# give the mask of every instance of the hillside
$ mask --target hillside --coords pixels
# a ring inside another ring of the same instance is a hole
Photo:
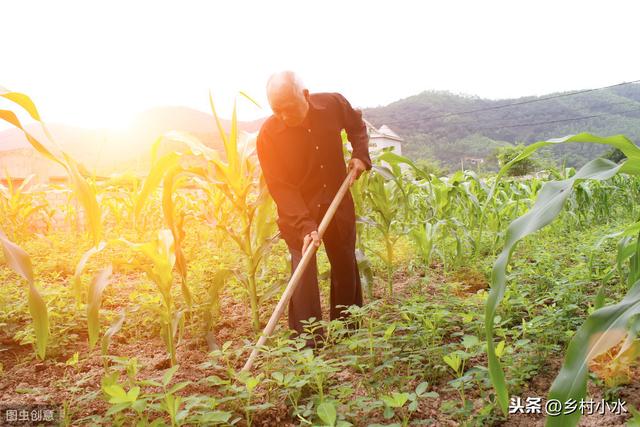
[[[48,128],[59,146],[85,165],[89,171],[102,175],[118,171],[128,171],[136,173],[144,173],[148,171],[151,145],[163,133],[173,130],[186,131],[194,135],[207,145],[214,148],[222,148],[222,143],[212,115],[186,107],[157,107],[138,114],[127,128],[119,131],[81,128],[58,123],[48,124]],[[35,164],[39,156],[31,147],[21,131],[17,129],[9,129],[0,132],[0,170],[3,176],[5,168],[11,176],[20,177],[33,173],[49,176],[61,174],[61,169],[51,162],[46,162],[36,168]],[[39,123],[31,123],[26,126],[28,131],[49,146]],[[239,122],[240,129],[249,132],[257,131],[262,120],[250,122]],[[223,127],[228,131],[230,122],[222,119]]]
[[[485,168],[495,167],[494,152],[497,147],[521,142],[527,144],[537,141],[585,131],[600,135],[625,134],[635,141],[640,141],[640,84],[628,84],[616,87],[565,96],[569,92],[514,99],[492,100],[440,91],[426,91],[381,107],[363,109],[364,117],[377,127],[387,124],[404,139],[403,153],[414,159],[432,158],[451,168],[458,168],[462,158],[485,158]],[[170,130],[182,130],[190,132],[211,147],[221,148],[221,142],[213,118],[210,114],[186,107],[158,107],[138,114],[127,129],[117,132],[98,129],[84,129],[61,124],[50,124],[49,129],[62,147],[98,174],[108,174],[116,169],[144,173],[148,168],[149,148],[159,135]],[[7,168],[12,176],[22,176],[15,159],[24,157],[25,152],[17,149],[31,149],[19,129],[0,130],[0,170]],[[542,154],[559,164],[566,159],[568,165],[579,166],[602,153],[605,149],[598,145],[577,144],[555,147]],[[241,129],[250,132],[257,131],[263,119],[250,122],[239,122]],[[39,138],[43,136],[38,124],[30,124],[27,129]],[[223,126],[228,129],[229,122],[223,120]],[[33,162],[27,158],[23,163]]]
[[[449,166],[459,166],[461,157],[489,158],[496,147],[508,143],[529,143],[550,138],[559,137],[584,131],[600,135],[624,134],[640,143],[640,84],[629,84],[612,88],[565,96],[561,93],[546,95],[539,97],[524,97],[516,99],[491,100],[445,92],[428,91],[398,101],[383,107],[363,109],[364,116],[377,127],[385,123],[404,138],[403,153],[415,159],[424,158],[434,158]],[[604,150],[602,146],[581,144],[554,148],[547,154],[558,162],[566,160],[569,165],[578,166],[599,155]],[[463,114],[456,113],[489,108],[489,110]],[[521,105],[498,108],[507,104],[529,102]],[[540,100],[551,96],[557,98]],[[578,120],[571,119],[589,117]]]

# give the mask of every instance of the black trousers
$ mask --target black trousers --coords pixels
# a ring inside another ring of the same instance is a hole
[[[344,307],[337,307],[354,305],[362,306],[362,290],[355,253],[356,230],[354,221],[342,221],[335,216],[334,219],[329,225],[322,240],[331,266],[330,311],[330,319],[345,318]],[[289,303],[288,316],[289,327],[298,333],[302,333],[304,329],[303,321],[313,317],[318,320],[322,319],[320,296],[318,285],[318,276],[316,256],[314,255],[299,283]],[[292,274],[302,257],[302,247],[295,247],[288,243],[288,247],[291,255]],[[328,206],[322,206],[319,214],[324,215]]]

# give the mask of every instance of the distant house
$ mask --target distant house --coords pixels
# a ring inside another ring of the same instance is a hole
[[[475,166],[477,166],[485,162],[484,158],[478,158],[468,157],[464,157],[463,160],[464,163],[471,164]]]
[[[369,145],[372,150],[382,150],[383,148],[392,147],[392,151],[398,155],[402,155],[402,144],[404,140],[386,125],[382,125],[379,129],[366,120],[362,120],[365,122],[369,136]]]
[[[30,175],[35,175],[33,183],[45,183],[50,181],[52,177],[59,177],[66,176],[66,172],[62,166],[48,159],[30,147],[28,148],[19,148],[0,152],[0,183],[7,185],[7,176],[11,178],[14,183],[21,183],[24,179]]]

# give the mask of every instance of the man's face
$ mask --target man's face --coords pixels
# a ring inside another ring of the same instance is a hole
[[[274,93],[269,94],[269,102],[273,112],[276,117],[284,122],[286,126],[290,127],[299,126],[304,120],[308,111],[308,90],[304,89],[303,93],[295,93],[295,91],[288,89],[284,89],[282,90],[274,91]]]

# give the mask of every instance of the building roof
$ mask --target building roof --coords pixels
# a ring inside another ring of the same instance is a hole
[[[402,139],[397,134],[386,125],[382,125],[378,130],[378,132],[379,132],[386,136],[390,136],[395,138]]]
[[[384,138],[391,139],[402,142],[405,141],[386,125],[383,124],[380,128],[377,128],[367,121],[363,119],[368,129],[370,138]]]

